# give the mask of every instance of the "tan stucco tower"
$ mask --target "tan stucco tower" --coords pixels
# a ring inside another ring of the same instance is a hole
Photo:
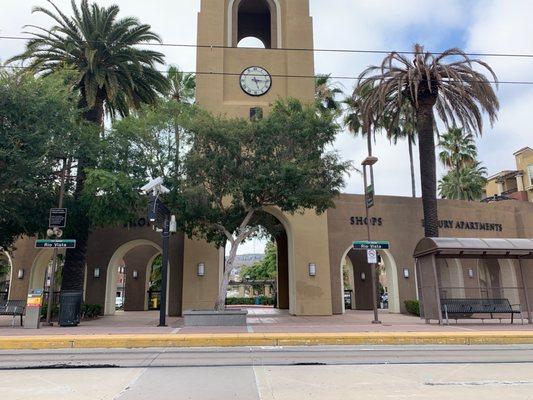
[[[271,103],[280,98],[294,97],[304,101],[312,101],[314,94],[314,60],[312,51],[287,51],[279,49],[312,49],[313,45],[312,19],[309,14],[309,0],[202,0],[198,21],[198,45],[208,47],[199,47],[197,55],[197,101],[200,106],[213,112],[235,117],[249,117],[251,108],[260,107],[267,111]],[[249,67],[259,67],[270,74],[271,86],[267,93],[260,95],[248,95],[240,85],[241,73]],[[255,37],[263,42],[265,49],[237,48],[239,41],[246,37]]]
[[[197,102],[201,107],[214,113],[234,117],[248,118],[257,112],[266,114],[274,101],[291,97],[308,104],[314,100],[314,67],[313,46],[313,30],[308,0],[202,0],[198,21],[197,86]],[[292,315],[331,315],[331,301],[327,222],[327,214],[317,216],[313,211],[295,215],[285,215],[277,209],[266,210],[274,215],[285,228],[284,240],[278,240],[278,250],[284,254],[278,254],[279,304],[281,308],[288,308]],[[248,48],[238,47],[239,42],[246,37],[254,37],[262,42],[265,48]],[[309,276],[309,264],[315,264],[317,268],[316,276]]]

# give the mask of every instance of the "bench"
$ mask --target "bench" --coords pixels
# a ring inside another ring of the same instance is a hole
[[[514,323],[514,315],[519,313],[523,324],[524,322],[520,305],[511,305],[508,299],[484,299],[467,298],[463,299],[441,299],[441,311],[446,320],[446,324],[449,324],[449,318],[458,319],[464,319],[471,318],[473,314],[489,314],[492,320],[494,314],[510,314],[511,318],[511,324]],[[518,306],[518,309],[514,309],[513,306]]]
[[[0,315],[8,315],[13,316],[12,325],[14,327],[16,316],[20,316],[20,325],[23,326],[23,316],[25,311],[26,305],[26,300],[9,300],[3,304],[0,304]]]

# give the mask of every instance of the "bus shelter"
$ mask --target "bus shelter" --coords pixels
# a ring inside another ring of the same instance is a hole
[[[505,238],[484,239],[478,238],[423,238],[416,246],[414,256],[416,260],[417,286],[420,303],[420,316],[428,323],[435,319],[442,325],[444,306],[454,301],[466,303],[470,301],[474,303],[499,299],[517,307],[527,316],[528,323],[532,324],[533,276],[533,239]]]

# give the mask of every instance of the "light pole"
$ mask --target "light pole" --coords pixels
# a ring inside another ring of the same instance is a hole
[[[156,230],[162,234],[162,243],[161,290],[160,311],[159,326],[162,327],[166,326],[167,283],[169,251],[169,242],[170,234],[176,232],[176,227],[175,218],[171,216],[169,209],[166,206],[159,198],[161,194],[168,193],[170,190],[163,185],[163,178],[156,178],[140,189],[145,192],[152,191],[152,195],[148,204],[148,218],[150,222],[154,223]]]
[[[370,227],[371,223],[369,215],[369,210],[374,204],[374,193],[373,166],[378,160],[378,157],[369,156],[364,159],[362,163],[364,183],[365,199],[366,220],[367,232],[367,240],[371,242],[371,232]],[[376,264],[370,262],[372,286],[372,294],[374,318],[372,322],[374,324],[380,324],[381,322],[378,317],[377,300],[376,270]],[[368,187],[367,180],[367,165],[370,169],[371,185]]]
[[[46,325],[52,326],[54,324],[51,322],[53,303],[54,305],[54,299],[55,275],[57,267],[57,263],[58,249],[54,246],[53,252],[51,274],[50,278],[50,282],[48,292],[47,310],[46,321]],[[66,172],[67,170],[66,159],[63,159],[63,167],[61,172],[60,185],[60,192],[59,197],[58,208],[62,208],[63,204],[65,188]],[[59,236],[63,235],[60,229],[55,229],[51,231],[53,235]]]

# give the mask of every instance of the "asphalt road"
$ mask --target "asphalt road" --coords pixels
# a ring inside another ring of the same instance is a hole
[[[0,393],[10,400],[30,398],[82,400],[109,399],[127,400],[134,399],[218,399],[279,399],[435,399],[533,399],[533,346],[365,346],[343,347],[157,349],[113,350],[0,351]]]

